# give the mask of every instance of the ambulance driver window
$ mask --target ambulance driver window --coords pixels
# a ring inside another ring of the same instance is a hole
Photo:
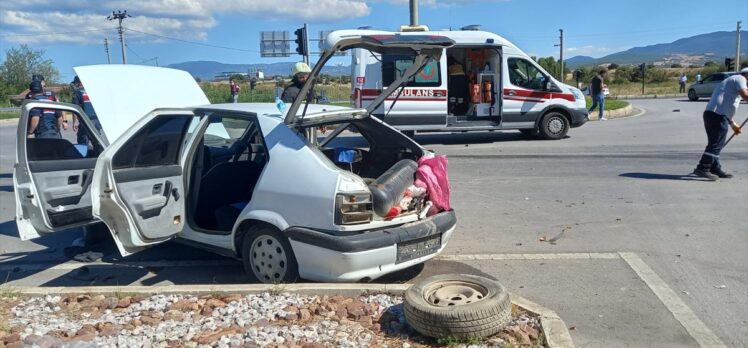
[[[382,55],[382,70],[383,82],[385,86],[389,85],[402,75],[413,63],[414,57],[410,56],[390,55]],[[405,85],[411,87],[437,87],[441,85],[440,66],[438,61],[430,60],[420,72],[415,75],[414,79],[411,80]]]
[[[524,59],[516,58],[509,58],[508,61],[509,76],[511,84],[518,87],[535,90],[544,90],[543,86],[546,79],[544,74],[530,62]]]
[[[92,158],[97,158],[103,149],[102,145],[93,137],[89,135],[89,130],[85,123],[81,122],[74,127],[63,127],[63,120],[77,120],[81,118],[76,114],[68,111],[45,107],[46,108],[34,108],[30,110],[28,117],[26,147],[27,161],[36,161],[70,160]]]

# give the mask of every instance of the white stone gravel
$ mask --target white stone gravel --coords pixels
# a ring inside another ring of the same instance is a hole
[[[193,317],[190,312],[184,313],[182,321],[164,320],[155,325],[142,324],[130,330],[124,328],[116,335],[107,337],[98,334],[91,342],[66,341],[47,335],[57,330],[67,332],[72,338],[83,326],[107,322],[125,326],[141,316],[152,312],[164,313],[174,304],[181,300],[199,302],[201,297],[189,295],[153,295],[124,309],[117,310],[105,309],[99,318],[87,318],[85,312],[78,316],[72,316],[60,305],[63,297],[51,295],[24,299],[12,309],[8,321],[9,327],[24,327],[20,337],[25,340],[26,346],[47,347],[167,347],[179,342],[181,347],[235,347],[250,343],[260,347],[300,345],[304,343],[320,343],[326,346],[343,347],[362,347],[377,346],[404,347],[422,346],[425,341],[406,324],[402,309],[402,297],[383,294],[358,297],[361,302],[373,305],[378,310],[370,315],[375,321],[388,310],[389,318],[396,318],[391,324],[378,330],[368,329],[356,322],[317,315],[310,321],[285,321],[285,316],[290,313],[283,310],[289,306],[300,308],[320,302],[323,298],[296,294],[276,294],[264,293],[257,295],[246,295],[221,307],[214,309],[210,315]],[[232,327],[243,328],[242,332],[232,332],[218,338],[209,345],[198,345],[195,339],[206,333]],[[529,325],[536,328],[540,327],[538,319],[524,315],[512,319],[511,325]],[[501,346],[504,342],[500,338],[486,340],[486,345]],[[34,340],[42,338],[52,342],[48,345],[36,344]]]

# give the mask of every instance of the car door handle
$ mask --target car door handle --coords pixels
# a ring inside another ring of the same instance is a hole
[[[69,176],[67,181],[68,185],[78,184],[80,177],[77,175],[73,175],[75,176]]]

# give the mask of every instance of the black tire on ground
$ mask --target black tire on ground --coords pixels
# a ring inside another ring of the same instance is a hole
[[[537,136],[539,132],[537,128],[533,128],[535,129],[521,129],[519,130],[524,136],[532,138]]]
[[[438,338],[452,337],[458,339],[478,339],[490,336],[499,332],[504,328],[511,318],[511,301],[504,287],[497,282],[487,278],[473,275],[455,274],[445,274],[428,277],[412,286],[406,291],[404,299],[404,314],[409,325],[423,335]]]
[[[539,124],[539,133],[544,139],[557,140],[564,138],[569,130],[569,122],[565,115],[558,112],[553,111],[544,115]]]
[[[282,233],[272,226],[265,225],[251,228],[244,237],[242,243],[242,260],[245,271],[251,279],[258,282],[271,284],[284,283],[292,283],[298,280],[298,267],[296,259],[288,239]]]
[[[697,101],[699,98],[695,91],[696,90],[690,89],[688,92],[688,99],[691,101]]]

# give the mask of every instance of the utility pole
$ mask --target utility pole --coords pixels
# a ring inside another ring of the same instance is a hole
[[[109,47],[108,38],[105,38],[104,41],[105,50],[107,58],[108,65],[109,64],[111,64],[111,61]]]
[[[124,35],[122,27],[122,20],[126,18],[131,17],[126,11],[117,11],[116,14],[113,10],[111,15],[106,18],[111,21],[111,20],[118,19],[118,30],[121,46],[122,58],[123,64],[127,64],[126,56],[125,47]]]
[[[410,26],[417,26],[418,24],[418,0],[410,0]]]
[[[561,74],[560,81],[562,83],[564,83],[565,74],[564,74],[563,53],[563,29],[559,29],[560,35],[560,45],[559,43],[560,49],[560,60],[559,58],[560,66],[560,76]]]
[[[560,39],[559,44],[555,44],[554,47],[560,47],[559,63],[560,65],[560,74],[559,78],[560,82],[564,83],[564,78],[563,55],[563,29],[559,29],[560,34],[559,41]]]
[[[740,71],[740,34],[742,21],[738,21],[737,23],[736,38],[736,45],[735,66],[735,70],[736,72]]]

